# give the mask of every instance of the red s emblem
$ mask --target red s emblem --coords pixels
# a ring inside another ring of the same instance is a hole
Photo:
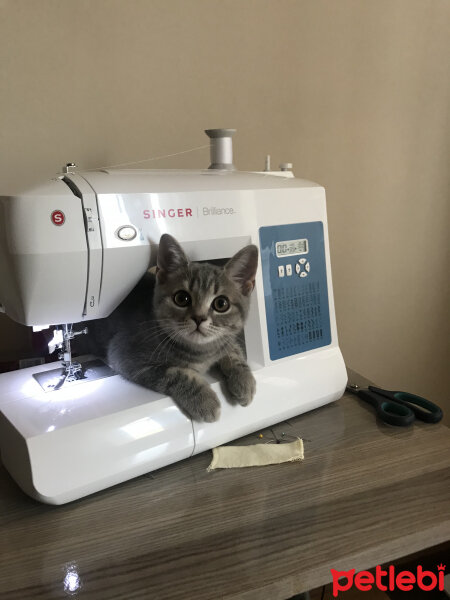
[[[63,225],[65,221],[65,217],[64,213],[60,210],[54,210],[51,214],[51,220],[54,225],[59,226]]]

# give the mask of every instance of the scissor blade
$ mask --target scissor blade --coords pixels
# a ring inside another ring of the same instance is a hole
[[[347,386],[347,390],[352,392],[357,393],[358,388],[363,389],[367,389],[369,385],[374,385],[374,382],[370,380],[365,378],[361,375],[351,369],[347,368],[348,382]],[[351,389],[349,389],[350,384],[352,386],[358,386]]]
[[[368,389],[366,388],[361,388],[359,385],[355,384],[351,381],[350,380],[346,386],[346,391],[354,394],[358,394],[361,389]]]

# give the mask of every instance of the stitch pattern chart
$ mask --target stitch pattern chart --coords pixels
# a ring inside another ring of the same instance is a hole
[[[312,222],[290,225],[271,226],[260,228],[260,243],[270,356],[272,360],[282,358],[325,346],[331,344],[331,337],[326,270],[323,222]]]

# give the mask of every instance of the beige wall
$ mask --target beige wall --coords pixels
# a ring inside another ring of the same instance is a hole
[[[0,0],[0,192],[5,193],[51,176],[69,159],[85,169],[167,154],[205,144],[204,127],[236,127],[235,161],[240,169],[262,168],[265,153],[271,153],[274,162],[293,161],[296,175],[318,181],[327,188],[335,295],[341,344],[347,364],[383,385],[409,389],[447,404],[449,414],[449,266],[450,50],[450,1],[444,0],[74,0]],[[150,164],[163,167],[202,167],[208,164],[207,149]],[[0,319],[1,356],[13,337]]]

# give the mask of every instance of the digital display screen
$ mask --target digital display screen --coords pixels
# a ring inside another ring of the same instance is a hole
[[[297,240],[292,240],[276,242],[276,255],[278,258],[282,257],[305,254],[308,253],[308,239],[299,239]]]

